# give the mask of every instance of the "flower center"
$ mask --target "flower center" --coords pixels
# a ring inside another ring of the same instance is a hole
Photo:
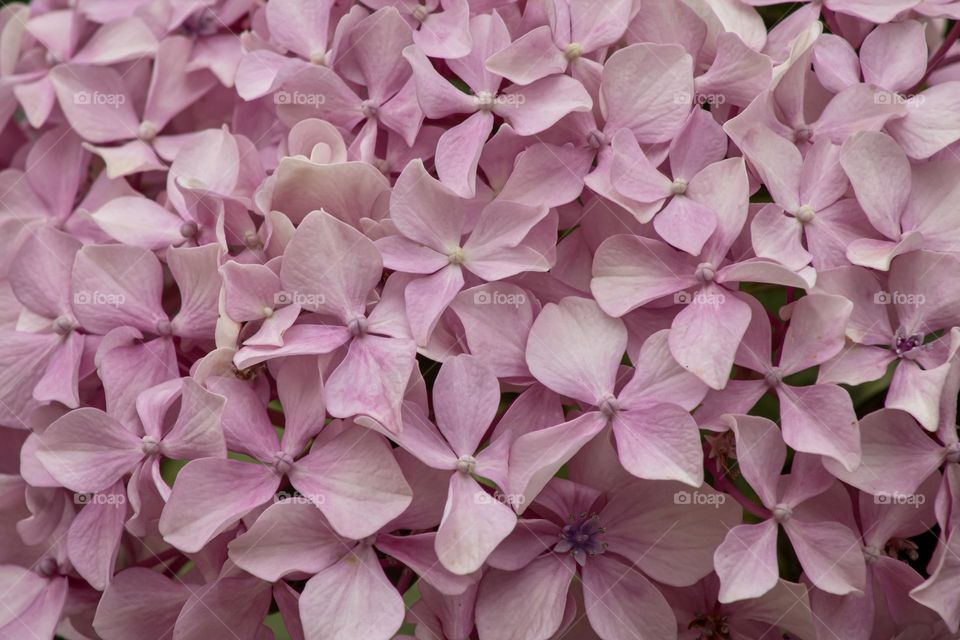
[[[254,231],[247,231],[244,235],[244,243],[247,248],[251,250],[258,250],[263,248],[263,243],[259,235]]]
[[[795,218],[803,224],[808,224],[813,221],[816,216],[816,213],[813,207],[809,205],[803,205],[795,212]]]
[[[377,104],[370,100],[363,100],[360,105],[360,110],[365,117],[369,118],[376,117],[379,109]]]
[[[910,352],[923,346],[924,340],[924,335],[919,333],[908,335],[903,327],[899,327],[895,333],[893,346],[897,355],[901,357]]]
[[[953,443],[948,449],[945,458],[947,461],[955,464],[960,462],[960,443]]]
[[[560,539],[553,549],[558,553],[571,553],[578,564],[583,566],[588,556],[595,556],[604,553],[608,545],[601,539],[605,531],[601,524],[597,514],[593,514],[588,517],[584,512],[577,517],[569,516],[570,523],[563,527],[560,534]]]
[[[59,564],[55,558],[49,556],[44,558],[39,562],[37,564],[35,570],[38,575],[49,578],[59,574],[60,570]]]
[[[729,617],[716,612],[710,613],[698,613],[688,626],[689,630],[697,631],[699,634],[695,640],[730,640],[730,636]]]
[[[278,451],[273,454],[273,460],[272,467],[277,475],[284,475],[288,473],[292,467],[293,461],[290,455],[283,451]]]
[[[707,262],[699,263],[696,268],[694,276],[699,281],[705,283],[713,281],[716,275],[716,267],[711,263]]]
[[[487,112],[492,111],[495,105],[495,96],[492,92],[486,91],[480,91],[475,95],[478,109],[481,111]]]
[[[473,456],[467,455],[462,455],[457,462],[457,471],[464,474],[471,474],[475,472],[477,461]]]
[[[180,233],[183,237],[188,239],[196,236],[199,229],[197,223],[192,221],[185,221],[180,227]]]
[[[778,386],[781,382],[783,378],[783,372],[777,367],[772,367],[764,375],[764,380],[767,385],[772,388]]]
[[[676,178],[671,185],[670,191],[672,195],[677,196],[684,195],[688,188],[688,182],[684,179],[680,178]]]
[[[164,318],[157,321],[156,326],[156,331],[157,335],[164,336],[168,336],[172,334],[172,325],[169,319]]]
[[[160,454],[160,444],[156,438],[148,435],[142,437],[141,442],[141,450],[145,456],[154,456]]]
[[[365,335],[368,329],[368,321],[365,317],[359,316],[349,321],[347,327],[353,337],[359,337]]]
[[[809,129],[805,128],[801,128],[794,131],[795,142],[808,142],[812,137],[812,133]]]
[[[906,562],[911,561],[916,561],[919,557],[918,548],[917,544],[908,539],[895,537],[890,539],[885,545],[884,552],[889,557]]]
[[[448,253],[448,259],[450,264],[457,265],[462,265],[465,261],[465,253],[461,247],[457,247]]]
[[[608,143],[608,139],[604,133],[595,129],[587,135],[587,144],[594,149],[599,149]]]
[[[67,315],[60,315],[52,323],[52,329],[57,335],[64,336],[70,333],[75,327],[74,319]]]
[[[159,132],[159,128],[155,123],[145,120],[138,126],[138,138],[143,141],[148,142],[154,139]]]
[[[413,18],[419,22],[423,22],[427,18],[430,13],[430,11],[428,7],[422,4],[418,4],[411,9],[411,14]]]
[[[619,401],[611,395],[607,395],[602,399],[598,405],[600,411],[606,418],[612,418],[620,409]]]
[[[312,64],[320,66],[324,66],[326,63],[326,55],[324,51],[314,51],[310,53],[309,59]]]
[[[564,54],[567,60],[571,61],[575,60],[581,56],[583,52],[581,43],[574,43],[567,44],[565,49]]]
[[[772,511],[773,518],[777,523],[782,524],[788,521],[792,516],[792,510],[787,504],[777,504]]]

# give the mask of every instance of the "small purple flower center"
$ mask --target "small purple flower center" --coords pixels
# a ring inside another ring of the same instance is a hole
[[[577,516],[569,516],[570,523],[562,528],[560,535],[560,540],[554,547],[555,553],[571,553],[576,561],[580,566],[584,565],[588,556],[595,556],[604,553],[608,545],[601,539],[605,531],[600,522],[598,515],[593,514],[588,517],[584,512]]]
[[[688,626],[688,629],[699,632],[696,640],[729,640],[731,637],[728,617],[717,612],[711,613],[699,613]]]
[[[919,333],[908,335],[903,327],[899,327],[895,333],[893,345],[897,356],[902,356],[923,346],[924,340],[924,335]]]
[[[885,555],[898,560],[905,561],[915,561],[919,558],[918,545],[910,540],[905,538],[893,537],[886,544],[884,550]]]
[[[574,42],[567,45],[565,49],[564,54],[567,60],[572,61],[578,59],[583,54],[582,44]]]
[[[676,178],[672,183],[670,189],[671,194],[675,196],[680,196],[686,193],[689,186],[687,180],[680,178]]]

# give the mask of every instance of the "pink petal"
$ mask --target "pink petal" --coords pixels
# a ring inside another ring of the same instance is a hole
[[[298,601],[306,640],[362,638],[372,640],[390,640],[403,623],[405,606],[401,596],[384,574],[373,548],[366,544],[358,544],[337,563],[319,573],[308,581]]]
[[[457,471],[451,475],[444,514],[437,533],[435,544],[438,559],[445,568],[457,575],[466,575],[478,570],[497,546],[510,534],[517,522],[516,516],[511,508],[498,500],[492,498],[468,474]]]
[[[360,540],[374,533],[405,511],[410,504],[412,493],[385,439],[372,431],[354,426],[333,437],[319,436],[310,454],[295,462],[289,474],[291,482],[299,492],[315,503],[337,533],[351,539]]]
[[[98,409],[86,407],[69,412],[51,425],[43,434],[41,447],[37,452],[37,457],[58,482],[74,491],[93,492],[104,490],[128,473],[144,456],[139,438],[118,422]]]
[[[592,300],[570,297],[557,304],[546,305],[531,328],[527,345],[527,363],[532,374],[545,385],[560,394],[574,398],[588,406],[595,405],[614,392],[614,385],[620,361],[626,348],[627,333],[621,321],[607,316]]]
[[[229,459],[204,458],[192,461],[181,469],[174,484],[172,493],[164,509],[159,522],[160,532],[168,543],[188,553],[198,552],[213,538],[227,529],[248,512],[270,500],[280,484],[280,478],[270,467]]]
[[[759,524],[747,524],[736,526],[729,531],[724,541],[717,549],[714,557],[717,572],[721,584],[718,598],[720,602],[725,603],[760,597],[775,587],[779,578],[777,562],[777,541],[778,527],[775,521],[769,520]]]

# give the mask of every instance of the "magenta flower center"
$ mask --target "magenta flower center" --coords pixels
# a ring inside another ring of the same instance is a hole
[[[688,183],[686,179],[680,178],[676,178],[671,185],[670,191],[672,195],[677,196],[684,195],[688,188]]]
[[[894,338],[894,350],[898,356],[902,356],[923,346],[924,340],[924,335],[919,333],[908,335],[903,327],[897,329]]]
[[[560,535],[560,541],[554,546],[554,551],[558,553],[570,553],[578,564],[583,566],[588,556],[595,556],[604,553],[608,545],[601,540],[605,531],[600,522],[598,515],[593,514],[588,517],[581,513],[578,517],[570,516],[570,523],[562,528]]]
[[[795,218],[803,224],[807,224],[813,221],[816,216],[814,208],[809,205],[803,205],[795,212]]]
[[[688,625],[688,629],[693,630],[698,632],[697,640],[729,640],[731,636],[728,618],[729,617],[716,612],[711,613],[702,613],[697,615]]]

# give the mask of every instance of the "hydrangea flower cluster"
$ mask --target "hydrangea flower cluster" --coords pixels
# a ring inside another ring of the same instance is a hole
[[[0,640],[392,640],[943,640],[960,637],[960,356],[960,0],[826,0],[778,6],[774,0],[41,0],[0,10]]]

